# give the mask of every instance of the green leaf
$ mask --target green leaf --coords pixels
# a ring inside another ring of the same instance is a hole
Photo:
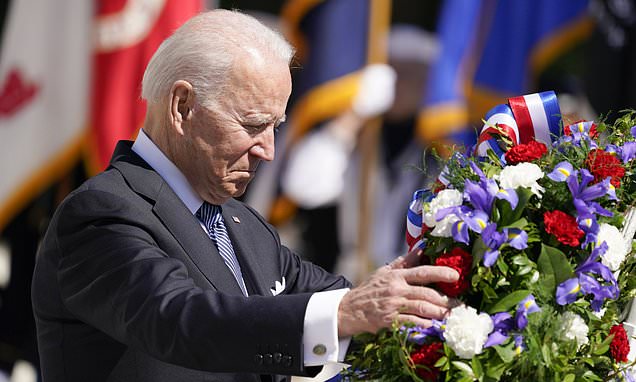
[[[504,259],[503,256],[499,256],[496,263],[497,267],[501,272],[503,275],[507,275],[509,268]]]
[[[550,353],[551,353],[549,347],[546,343],[544,343],[541,348],[542,356],[546,367],[551,367],[552,363]]]
[[[463,374],[464,375],[469,377],[474,378],[474,374],[472,369],[469,365],[464,362],[458,361],[452,361],[453,366],[460,370]]]
[[[481,363],[477,357],[474,357],[471,362],[472,369],[474,374],[476,378],[481,378],[481,377],[483,374],[483,369]]]
[[[568,374],[563,378],[563,382],[574,382],[575,379],[575,375],[573,374]]]
[[[490,314],[507,311],[518,304],[522,300],[530,294],[530,290],[519,290],[511,293],[506,296],[490,307],[487,311]]]
[[[521,218],[508,225],[502,228],[515,228],[522,229],[528,225],[528,223],[526,219],[525,218]]]
[[[439,368],[440,368],[445,365],[448,361],[448,359],[446,356],[442,356],[434,365],[434,367]]]
[[[530,262],[525,253],[523,253],[512,257],[512,263],[519,266],[525,266],[530,264]]]
[[[513,343],[511,343],[506,346],[502,346],[500,345],[494,346],[494,348],[497,353],[504,363],[508,363],[512,362],[515,356],[515,353],[511,346],[509,346]]]
[[[488,248],[484,242],[481,237],[476,239],[473,245],[472,249],[473,263],[473,268],[477,266],[481,261],[485,253],[485,252]]]
[[[603,379],[601,378],[593,372],[589,370],[582,375],[582,378],[587,381],[602,381]]]
[[[484,298],[489,301],[495,300],[499,297],[498,296],[494,289],[489,285],[485,283],[482,283],[481,286],[482,293],[484,294]]]
[[[501,219],[499,222],[503,228],[515,224],[519,221],[526,207],[531,196],[533,195],[531,190],[523,187],[516,188],[516,191],[519,199],[516,208],[512,210],[509,203],[505,200],[498,200],[496,204],[501,215]],[[516,228],[522,228],[521,226]]]
[[[486,367],[486,380],[491,379],[497,381],[500,379],[506,369],[506,363],[500,358],[492,357],[490,361]]]
[[[565,281],[573,276],[573,270],[571,265],[563,252],[553,247],[542,244],[541,253],[537,262],[539,270],[544,279],[544,282],[548,284],[550,290],[554,290],[557,285]]]
[[[518,276],[521,276],[530,273],[533,269],[533,267],[529,265],[521,267],[521,268],[516,272]]]
[[[600,345],[594,348],[593,353],[595,355],[602,355],[608,352],[609,348],[609,345]]]

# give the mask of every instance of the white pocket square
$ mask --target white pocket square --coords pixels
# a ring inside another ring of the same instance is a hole
[[[279,294],[284,290],[286,285],[285,282],[285,277],[282,277],[282,279],[279,283],[279,281],[275,281],[275,284],[273,288],[270,288],[271,291],[273,296],[275,296]]]

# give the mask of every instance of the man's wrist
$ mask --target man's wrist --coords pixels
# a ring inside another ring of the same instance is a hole
[[[312,295],[309,301],[305,312],[303,342],[304,360],[304,365],[308,366],[323,365],[330,362],[337,362],[345,357],[346,349],[340,349],[340,339],[338,337],[338,308],[343,296],[350,290],[348,289],[339,289],[330,291],[317,292]],[[348,341],[341,343],[348,346]]]

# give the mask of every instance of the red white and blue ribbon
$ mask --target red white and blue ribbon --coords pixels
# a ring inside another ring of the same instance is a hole
[[[508,138],[513,145],[524,144],[534,140],[550,145],[553,139],[561,135],[561,114],[556,94],[552,91],[538,93],[510,98],[507,104],[496,106],[487,113],[486,122],[479,136],[475,151],[476,156],[486,156],[489,149],[493,150],[497,156],[503,160],[505,152],[499,143],[502,135]]]
[[[414,194],[407,213],[406,236],[406,241],[410,252],[413,248],[422,248],[424,244],[422,232],[422,226],[423,222],[422,217],[422,208],[427,190],[417,190]],[[428,192],[429,198],[430,200],[430,192]]]

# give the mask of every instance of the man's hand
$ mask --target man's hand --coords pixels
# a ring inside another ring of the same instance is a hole
[[[359,286],[349,291],[342,299],[338,309],[338,336],[344,337],[366,332],[374,333],[381,328],[390,326],[396,318],[400,323],[409,321],[422,326],[430,326],[430,319],[441,319],[447,314],[449,307],[452,303],[448,297],[424,285],[437,282],[456,282],[460,276],[454,269],[440,266],[418,266],[421,252],[418,248],[405,256],[400,257],[389,264],[379,269]]]

